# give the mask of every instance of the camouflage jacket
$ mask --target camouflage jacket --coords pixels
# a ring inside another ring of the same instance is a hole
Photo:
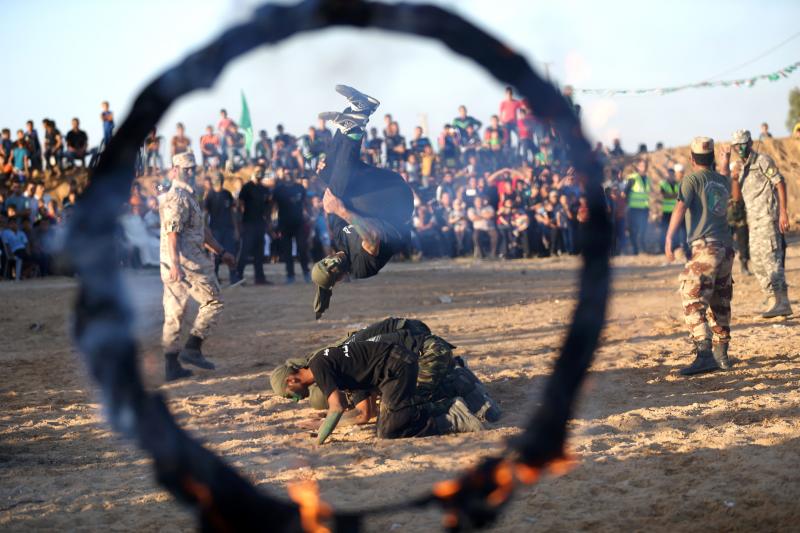
[[[744,165],[739,177],[749,226],[774,222],[777,218],[778,206],[775,186],[785,181],[775,163],[769,156],[752,151]]]
[[[170,265],[169,245],[167,233],[177,233],[181,265],[184,269],[195,272],[200,272],[214,266],[204,249],[205,233],[205,222],[202,211],[191,187],[182,181],[174,180],[171,189],[163,198],[159,206],[161,223],[160,244],[160,262]]]

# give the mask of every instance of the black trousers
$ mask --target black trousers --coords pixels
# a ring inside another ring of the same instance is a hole
[[[238,248],[233,229],[216,229],[212,228],[211,231],[213,236],[226,252],[230,253],[236,258]],[[220,255],[214,255],[214,260],[215,264],[214,269],[215,274],[219,280],[219,268],[222,260]],[[231,271],[229,271],[230,277],[235,278],[235,274]],[[238,266],[236,270],[238,271]]]
[[[309,273],[309,267],[308,232],[305,226],[301,224],[294,226],[280,228],[281,237],[280,242],[282,258],[285,264],[288,278],[295,278],[295,273],[294,260],[292,252],[292,241],[296,241],[298,259],[303,273]]]
[[[649,213],[649,209],[639,208],[629,208],[627,216],[628,225],[630,240],[633,250],[633,254],[637,256],[640,252],[645,253],[645,237],[647,230]]]
[[[384,371],[384,378],[380,386],[381,396],[381,409],[377,426],[377,437],[386,439],[417,437],[435,435],[439,433],[435,423],[428,411],[413,403],[417,386],[417,378],[419,370],[418,356],[414,353],[399,345],[395,345],[391,352]]]
[[[249,258],[253,257],[253,262],[256,281],[266,280],[263,268],[265,240],[264,235],[265,235],[266,227],[264,223],[243,223],[241,230],[241,249],[237,269],[239,277],[242,277]]]
[[[731,227],[732,234],[735,242],[737,250],[739,253],[739,258],[742,263],[745,263],[750,260],[749,239],[749,227],[746,225],[736,227]]]
[[[342,200],[346,207],[361,216],[378,219],[387,222],[399,230],[411,219],[414,207],[412,190],[401,176],[393,171],[368,165],[360,159],[361,142],[350,138],[338,131],[326,150],[325,168],[319,174],[320,180],[330,189],[332,193]]]

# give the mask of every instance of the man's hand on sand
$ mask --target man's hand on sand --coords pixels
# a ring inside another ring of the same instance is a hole
[[[673,262],[675,258],[674,255],[671,242],[671,237],[666,239],[664,250],[665,248],[665,255],[668,262]]]

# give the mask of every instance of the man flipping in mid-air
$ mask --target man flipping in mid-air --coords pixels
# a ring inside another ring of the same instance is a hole
[[[348,86],[337,85],[335,90],[347,98],[349,105],[343,112],[322,112],[318,117],[332,122],[338,130],[326,152],[324,161],[318,166],[318,177],[328,187],[322,199],[337,252],[319,261],[312,270],[312,279],[317,286],[314,308],[317,320],[328,307],[333,287],[337,281],[347,275],[356,278],[366,278],[376,275],[395,253],[402,250],[408,240],[408,224],[413,213],[413,193],[403,178],[398,174],[389,170],[368,165],[360,160],[361,144],[368,118],[378,107],[379,101]]]

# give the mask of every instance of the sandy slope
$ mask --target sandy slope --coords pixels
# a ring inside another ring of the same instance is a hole
[[[300,478],[318,478],[325,497],[336,506],[351,507],[405,497],[497,450],[505,438],[516,433],[530,406],[538,398],[572,307],[576,259],[506,262],[433,262],[392,265],[376,279],[338,287],[327,319],[313,323],[308,286],[245,287],[226,293],[228,305],[216,335],[207,344],[207,352],[218,362],[219,370],[179,384],[161,386],[161,362],[156,343],[159,320],[160,285],[153,273],[134,273],[131,278],[142,315],[143,368],[153,386],[162,388],[181,423],[266,490],[283,492],[284,482]],[[582,462],[572,473],[520,492],[497,526],[497,531],[558,530],[767,531],[790,530],[800,523],[800,361],[796,320],[766,322],[752,317],[762,301],[753,278],[736,277],[732,355],[739,360],[734,371],[685,380],[674,372],[689,359],[676,288],[679,265],[664,266],[660,257],[622,258],[615,263],[615,292],[605,336],[572,429],[571,446]],[[0,361],[4,369],[0,387],[0,530],[191,530],[193,517],[155,485],[147,457],[109,433],[100,417],[97,400],[66,334],[67,310],[74,289],[70,280],[52,279],[21,284],[0,283]],[[337,430],[331,443],[319,449],[297,424],[313,413],[267,394],[267,373],[282,358],[303,353],[353,327],[389,314],[419,317],[458,346],[507,412],[505,419],[483,434],[380,442],[366,429]],[[372,531],[428,531],[439,523],[437,513],[431,511],[380,518],[368,523]],[[800,255],[795,244],[787,262],[790,285],[800,286]],[[450,295],[453,303],[442,304],[439,295]]]
[[[754,149],[773,158],[778,168],[786,179],[789,206],[800,206],[800,139],[786,138],[780,139],[769,139],[762,142],[755,141]],[[650,163],[650,176],[654,178],[656,187],[652,188],[652,199],[651,210],[654,217],[660,218],[660,196],[658,190],[659,180],[665,178],[667,168],[672,166],[676,163],[681,163],[687,169],[687,173],[691,172],[690,151],[688,146],[682,146],[649,153],[647,157]],[[631,156],[619,159],[615,165],[622,165],[626,174],[634,171],[633,164],[636,158]],[[800,210],[795,208],[789,210],[794,224],[800,223]],[[716,139],[718,148],[728,144],[729,139]],[[733,154],[732,159],[737,162],[737,156]]]

